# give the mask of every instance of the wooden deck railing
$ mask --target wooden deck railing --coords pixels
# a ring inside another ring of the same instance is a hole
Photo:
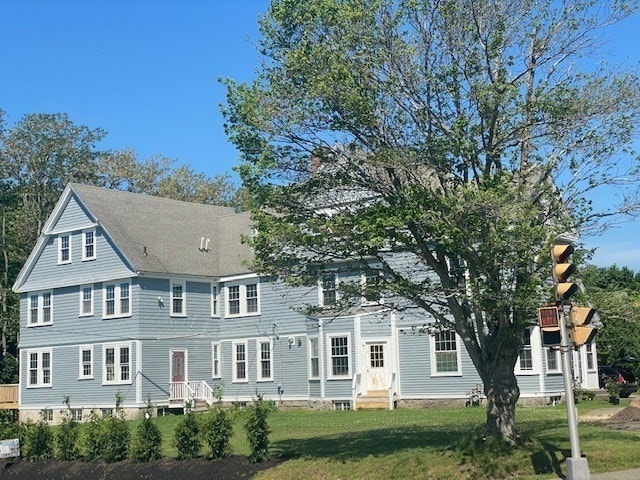
[[[0,386],[0,409],[18,409],[18,394],[19,384],[5,384]]]

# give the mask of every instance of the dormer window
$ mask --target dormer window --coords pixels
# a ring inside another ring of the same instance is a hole
[[[321,291],[320,300],[321,306],[327,306],[336,304],[337,298],[337,275],[334,273],[326,273],[322,275],[320,283]]]
[[[71,263],[71,239],[70,235],[66,234],[67,235],[60,235],[58,238],[58,264],[64,264]]]
[[[83,255],[82,260],[92,260],[96,258],[95,234],[95,230],[87,230],[83,232]]]

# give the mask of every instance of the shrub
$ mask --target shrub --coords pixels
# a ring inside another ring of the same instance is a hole
[[[40,421],[28,425],[26,429],[25,442],[23,452],[24,456],[31,461],[37,461],[50,458],[53,456],[53,434],[51,428],[44,421],[40,420]]]
[[[144,462],[152,461],[161,458],[161,450],[162,438],[161,433],[157,425],[152,419],[149,406],[145,412],[144,418],[137,428],[137,435],[132,447],[132,458],[137,461]]]
[[[124,419],[117,415],[107,419],[105,423],[104,436],[104,449],[100,458],[108,462],[115,462],[125,460],[128,456],[130,437],[130,433],[128,424]]]
[[[73,460],[79,457],[78,442],[78,434],[77,423],[73,418],[70,406],[70,400],[68,396],[64,398],[64,402],[67,406],[67,410],[61,411],[62,417],[62,422],[56,431],[54,436],[55,440],[55,457],[60,460]]]
[[[233,432],[233,422],[229,412],[221,409],[211,409],[205,416],[202,425],[201,433],[205,444],[210,448],[210,458],[216,460],[226,457],[230,454],[230,438]]]
[[[260,394],[250,410],[245,425],[245,429],[247,433],[247,437],[251,450],[250,459],[253,463],[268,460],[269,440],[268,436],[270,432],[266,420],[268,415],[274,406],[269,402],[265,402]]]
[[[105,427],[105,419],[101,417],[97,411],[93,410],[89,416],[82,440],[82,444],[85,457],[89,460],[93,460],[101,458],[102,453],[104,450],[104,445],[105,437],[104,433]]]
[[[78,443],[78,433],[77,422],[74,421],[69,411],[64,412],[62,422],[57,429],[55,435],[55,445],[56,449],[55,454],[56,458],[60,460],[70,461],[78,458],[79,454]]]
[[[105,427],[103,430],[104,437],[103,444],[103,451],[100,458],[108,462],[115,462],[124,460],[128,457],[130,438],[129,424],[125,420],[121,405],[122,398],[119,392],[116,396],[116,406],[114,415],[105,420]]]
[[[189,413],[186,413],[178,423],[174,433],[174,439],[175,445],[178,451],[178,459],[192,459],[198,457],[200,451],[201,445],[200,439],[198,437],[199,429],[193,412],[189,410]]]

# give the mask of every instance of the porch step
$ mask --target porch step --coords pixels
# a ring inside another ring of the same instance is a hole
[[[362,410],[389,410],[389,392],[386,390],[380,390],[378,391],[369,391],[366,396],[359,397],[357,401],[357,409]]]
[[[194,408],[194,412],[198,413],[205,412],[209,409],[209,406],[206,401],[202,400],[195,400]]]

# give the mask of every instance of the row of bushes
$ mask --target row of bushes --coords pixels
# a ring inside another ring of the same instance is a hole
[[[62,423],[54,429],[43,421],[18,424],[16,433],[20,440],[23,456],[33,461],[51,458],[62,460],[72,460],[80,458],[116,462],[130,458],[143,463],[161,458],[162,435],[148,408],[141,423],[137,426],[135,436],[131,438],[130,423],[124,420],[122,411],[117,400],[114,416],[104,418],[93,411],[83,429],[72,417],[69,410],[64,414]],[[215,408],[197,417],[192,411],[182,417],[175,428],[173,441],[178,451],[178,458],[186,460],[199,457],[203,443],[208,449],[207,459],[217,460],[231,454],[230,441],[235,421],[240,417],[236,411]],[[249,410],[243,423],[251,453],[250,461],[261,462],[268,458],[269,445],[267,417],[274,405],[259,398]]]

